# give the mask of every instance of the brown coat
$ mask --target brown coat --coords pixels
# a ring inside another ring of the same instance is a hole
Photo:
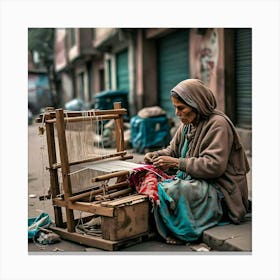
[[[197,125],[194,136],[189,141],[189,148],[186,158],[180,158],[180,152],[183,146],[183,124],[179,127],[174,137],[167,148],[156,152],[159,155],[167,155],[179,158],[179,169],[188,173],[193,178],[206,180],[217,185],[224,195],[229,211],[229,217],[235,223],[239,223],[247,212],[248,206],[248,193],[246,173],[249,171],[249,165],[242,145],[239,137],[231,121],[221,112],[216,110],[207,118],[201,119]]]

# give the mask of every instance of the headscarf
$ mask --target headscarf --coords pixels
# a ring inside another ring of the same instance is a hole
[[[215,97],[211,90],[200,80],[196,79],[188,79],[182,81],[175,86],[171,91],[177,93],[185,102],[187,104],[191,107],[195,108],[202,117],[207,117],[212,114],[217,105]]]

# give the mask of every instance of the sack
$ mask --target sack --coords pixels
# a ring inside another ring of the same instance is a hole
[[[138,112],[138,116],[142,118],[147,118],[161,116],[166,115],[166,113],[163,109],[158,106],[154,106],[150,107],[146,107],[142,109]]]

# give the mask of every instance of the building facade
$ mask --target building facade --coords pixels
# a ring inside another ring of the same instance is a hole
[[[216,96],[218,104],[218,108],[227,114],[238,128],[246,149],[251,151],[252,109],[252,30],[248,28],[69,28],[56,30],[56,44],[55,49],[56,69],[59,79],[59,92],[63,104],[73,98],[79,98],[88,103],[92,102],[95,95],[104,90],[127,90],[129,94],[129,110],[131,115],[136,114],[141,108],[157,105],[163,108],[171,118],[175,116],[169,96],[170,89],[183,79],[192,78],[199,78],[208,84]]]

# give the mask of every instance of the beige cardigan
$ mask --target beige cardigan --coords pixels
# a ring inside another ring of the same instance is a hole
[[[217,185],[224,195],[229,211],[229,216],[233,223],[239,223],[247,212],[248,206],[248,191],[246,174],[249,170],[249,165],[242,145],[239,137],[231,121],[221,112],[216,110],[207,119],[201,120],[198,124],[194,137],[189,142],[189,148],[186,158],[180,158],[180,152],[183,146],[183,124],[179,127],[174,137],[167,148],[156,152],[159,155],[168,155],[174,157],[179,158],[179,169],[186,172],[194,179],[202,179]]]

